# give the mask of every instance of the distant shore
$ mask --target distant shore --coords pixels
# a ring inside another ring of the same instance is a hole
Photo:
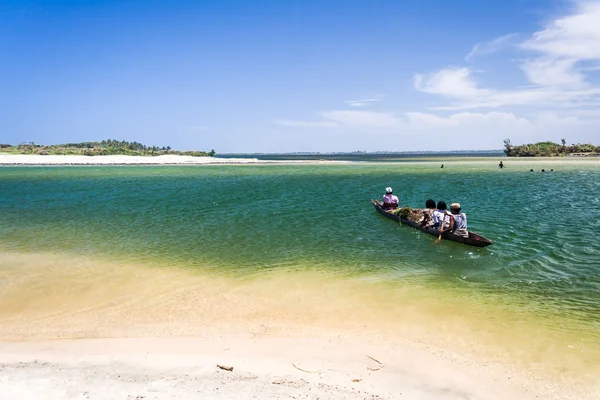
[[[357,162],[380,163],[401,162],[405,163],[416,162],[421,164],[428,163],[440,163],[445,165],[474,163],[493,164],[503,161],[505,166],[510,170],[510,166],[532,166],[544,163],[548,165],[567,165],[600,164],[600,157],[517,157],[513,158],[501,157],[455,156],[439,156],[392,159],[357,159],[353,160],[335,159],[317,159],[309,157],[303,160],[302,156],[280,159],[266,159],[247,157],[231,158],[186,156],[178,155],[144,156],[118,155],[96,156],[74,155],[30,155],[0,154],[0,166],[41,166],[62,165],[67,166],[92,165],[206,165],[232,164],[237,165],[281,164],[345,164]]]
[[[0,165],[194,165],[217,164],[283,164],[322,163],[347,163],[343,161],[305,160],[260,160],[256,158],[231,158],[203,157],[172,155],[152,156],[139,156],[119,155],[97,156],[71,155],[22,155],[0,154]]]

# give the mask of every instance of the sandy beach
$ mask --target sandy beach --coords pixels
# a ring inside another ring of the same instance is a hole
[[[210,338],[162,338],[77,340],[22,343],[1,343],[2,363],[0,367],[0,397],[9,399],[178,399],[182,398],[279,399],[437,399],[441,400],[470,399],[494,400],[507,399],[559,398],[550,391],[542,395],[513,377],[505,375],[488,367],[465,366],[458,368],[455,362],[425,355],[418,351],[402,346],[336,338],[283,338],[273,337],[249,338],[223,335]]]
[[[294,164],[349,164],[357,161],[329,160],[304,160],[300,159],[290,160],[263,160],[256,158],[229,158],[209,157],[198,157],[174,155],[150,156],[135,156],[121,155],[99,156],[65,155],[27,155],[5,154],[0,153],[0,165],[27,166],[76,165],[221,165]],[[442,163],[447,167],[454,165],[466,167],[477,165],[486,165],[494,166],[502,159],[508,171],[517,168],[548,168],[563,165],[600,165],[600,157],[515,157],[511,158],[499,157],[462,157],[458,156],[446,157],[433,156],[425,158],[407,158],[402,160],[402,164],[415,163],[423,164],[432,163]],[[376,160],[368,162],[382,163]]]
[[[24,155],[0,154],[0,165],[195,165],[218,164],[294,164],[317,163],[344,163],[344,161],[321,161],[287,160],[283,161],[277,160],[260,160],[256,158],[230,158],[208,157],[200,157],[173,155],[151,156],[138,156],[116,155],[107,156],[51,155]]]
[[[4,283],[0,298],[0,398],[23,399],[173,399],[193,397],[243,399],[318,399],[479,399],[483,400],[518,399],[594,399],[598,388],[570,385],[568,380],[554,380],[522,365],[507,363],[503,356],[482,356],[475,351],[456,351],[439,341],[441,336],[462,340],[446,331],[451,320],[439,322],[442,329],[437,336],[425,331],[410,306],[398,309],[398,321],[386,321],[368,304],[345,293],[359,289],[354,284],[325,286],[314,278],[288,274],[234,287],[230,278],[203,276],[189,272],[121,265],[78,257],[73,260],[52,254],[24,255],[9,253],[0,269],[0,278]],[[306,284],[328,287],[322,296],[315,297]],[[234,367],[231,372],[217,366]],[[422,297],[418,300],[425,305],[428,300]]]

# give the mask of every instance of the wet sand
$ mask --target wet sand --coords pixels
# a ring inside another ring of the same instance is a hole
[[[0,351],[3,355],[0,394],[11,394],[13,398],[36,398],[39,393],[50,393],[49,398],[111,398],[105,388],[114,386],[117,397],[180,398],[199,393],[212,398],[226,392],[233,398],[287,398],[293,394],[305,398],[446,398],[497,399],[506,398],[593,399],[598,393],[597,381],[573,382],[570,368],[585,369],[586,365],[568,365],[572,359],[554,351],[537,361],[542,364],[556,358],[556,368],[564,368],[564,378],[558,369],[544,376],[531,361],[524,366],[521,359],[512,358],[527,350],[525,333],[510,335],[510,326],[502,333],[494,329],[493,318],[482,316],[481,329],[490,329],[489,341],[475,342],[469,338],[470,320],[461,315],[468,304],[440,308],[443,301],[420,291],[416,302],[413,288],[403,288],[390,300],[394,307],[373,299],[377,291],[353,281],[340,281],[324,274],[288,273],[244,280],[171,268],[154,268],[58,254],[25,254],[4,252],[0,264]],[[234,366],[233,373],[217,369],[216,363]],[[515,344],[513,353],[497,354],[511,345]],[[370,359],[367,355],[379,360],[385,367]]]

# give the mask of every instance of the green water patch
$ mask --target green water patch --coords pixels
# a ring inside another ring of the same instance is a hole
[[[499,170],[494,162],[450,162],[442,171],[437,163],[358,163],[339,165],[176,166],[5,167],[0,169],[0,246],[23,252],[52,252],[105,257],[118,261],[192,269],[237,277],[257,277],[269,271],[311,269],[337,276],[384,282],[392,285],[413,284],[453,291],[457,295],[478,298],[482,303],[492,298],[495,308],[515,305],[554,318],[565,318],[565,329],[597,331],[600,326],[600,280],[596,277],[600,266],[600,243],[594,239],[600,214],[600,168],[592,164],[554,164],[552,173],[530,173],[527,165]],[[374,211],[369,199],[380,197],[386,186],[392,186],[402,205],[421,207],[427,198],[461,203],[468,217],[469,228],[495,241],[492,246],[482,249],[446,242],[435,244],[435,238],[382,217]]]

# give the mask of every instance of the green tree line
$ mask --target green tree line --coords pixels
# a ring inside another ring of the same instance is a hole
[[[567,145],[565,139],[561,139],[561,144],[549,141],[520,145],[518,146],[512,145],[510,139],[504,139],[504,152],[507,156],[518,157],[554,156],[577,155],[600,155],[600,146],[595,146],[592,144],[577,144]]]
[[[55,145],[40,145],[32,142],[19,144],[15,146],[8,144],[0,144],[0,152],[16,154],[60,155],[86,155],[90,156],[103,155],[122,155],[155,156],[168,154],[173,155],[204,156],[214,156],[216,151],[182,151],[174,150],[169,146],[148,146],[138,142],[119,141],[117,140],[110,139],[99,142],[68,143]]]

